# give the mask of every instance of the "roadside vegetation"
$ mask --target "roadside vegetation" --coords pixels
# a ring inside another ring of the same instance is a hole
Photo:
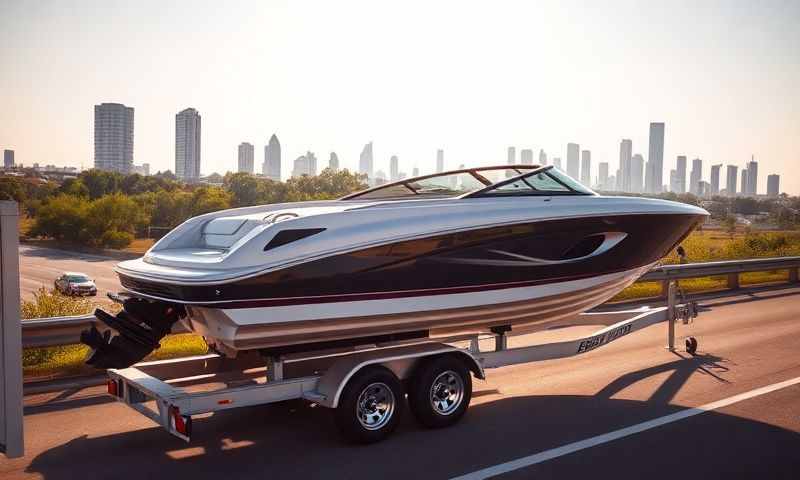
[[[171,173],[144,177],[137,174],[127,175],[96,170],[83,171],[78,177],[58,183],[35,177],[0,177],[0,200],[13,199],[21,204],[25,218],[20,224],[21,231],[26,238],[52,239],[61,243],[81,247],[124,249],[142,239],[165,233],[191,217],[224,209],[264,204],[311,200],[332,199],[366,187],[363,176],[351,173],[347,170],[337,171],[326,169],[317,176],[293,178],[285,182],[277,182],[244,173],[230,173],[210,179],[217,182],[191,185],[176,181]]]

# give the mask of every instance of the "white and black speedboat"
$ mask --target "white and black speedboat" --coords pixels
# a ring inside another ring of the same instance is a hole
[[[276,352],[466,331],[549,328],[559,320],[587,310],[615,296],[671,250],[709,215],[702,208],[663,200],[598,195],[552,166],[513,165],[459,170],[402,180],[362,191],[337,200],[278,204],[222,211],[191,218],[162,238],[140,259],[122,262],[116,268],[128,298],[120,315],[112,316],[100,311],[97,316],[119,333],[112,336],[93,329],[84,333],[83,340],[95,349],[89,362],[99,367],[125,367],[145,357],[177,320],[204,337],[213,348],[228,355],[251,349]]]

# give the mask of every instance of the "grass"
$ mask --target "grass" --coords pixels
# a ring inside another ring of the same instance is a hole
[[[800,232],[774,232],[753,234],[737,233],[732,237],[721,231],[702,231],[693,233],[682,243],[691,262],[800,255]],[[26,378],[89,373],[95,370],[84,365],[84,360],[89,351],[88,347],[81,345],[25,349],[23,353],[23,370]],[[35,294],[34,301],[23,301],[21,307],[23,319],[85,314],[91,312],[97,305],[84,298],[67,297],[43,288]],[[169,335],[161,341],[161,347],[148,356],[148,360],[173,358],[207,353],[207,346],[202,337],[192,334]],[[662,286],[657,282],[643,282],[634,284],[616,296],[612,301],[629,300],[660,296]],[[715,290],[727,288],[727,278],[723,276],[682,280],[679,285],[688,293]],[[740,286],[783,281],[788,279],[788,271],[744,273],[740,275]],[[152,244],[152,240],[137,240],[128,249],[144,252]],[[679,263],[678,257],[673,252],[664,259],[664,263]],[[108,309],[108,305],[103,303],[103,308]]]

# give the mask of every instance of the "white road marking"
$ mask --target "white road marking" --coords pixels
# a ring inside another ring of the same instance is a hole
[[[484,479],[541,463],[556,458],[616,440],[674,422],[707,412],[726,407],[739,402],[773,392],[793,385],[800,384],[800,376],[792,379],[756,389],[697,407],[688,409],[604,434],[596,436],[507,462],[482,469],[457,477],[451,480],[471,480]]]

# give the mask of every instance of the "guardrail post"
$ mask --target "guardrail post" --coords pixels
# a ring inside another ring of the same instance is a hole
[[[727,285],[728,289],[738,289],[740,288],[739,277],[739,273],[731,273],[727,275]]]
[[[670,280],[663,280],[661,283],[661,298],[666,300],[667,298],[668,300],[669,292],[669,286],[671,282]]]
[[[19,278],[18,222],[19,216],[17,203],[10,201],[0,201],[0,451],[10,458],[20,457],[24,454],[23,433],[23,396],[22,365]]]
[[[669,281],[666,289],[667,293],[668,338],[667,349],[671,352],[675,352],[675,331],[676,309],[676,303],[677,285],[675,281]]]

